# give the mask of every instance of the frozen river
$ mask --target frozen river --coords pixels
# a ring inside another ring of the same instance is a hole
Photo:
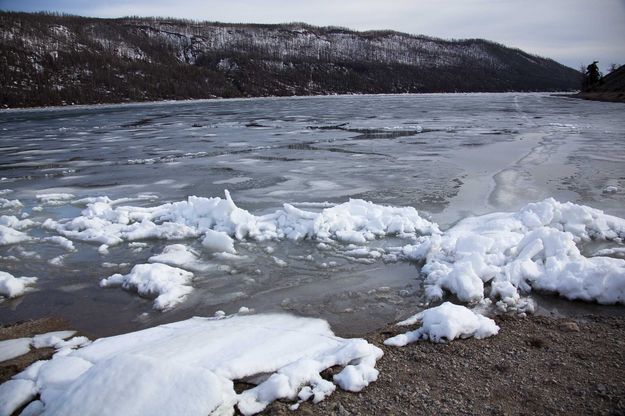
[[[346,243],[324,248],[311,239],[257,241],[247,238],[235,243],[237,255],[218,255],[202,245],[199,238],[148,238],[102,247],[102,242],[72,239],[74,250],[61,242],[54,228],[41,226],[48,219],[57,222],[79,217],[91,198],[105,196],[117,202],[110,206],[151,207],[192,197],[223,197],[227,188],[238,206],[257,216],[277,211],[285,202],[312,213],[356,198],[382,205],[417,208],[419,214],[445,229],[464,217],[498,211],[514,211],[527,203],[551,197],[594,207],[625,218],[625,105],[591,102],[544,94],[507,94],[356,96],[203,101],[0,111],[0,214],[35,221],[25,231],[31,239],[0,246],[0,269],[16,276],[38,276],[32,293],[0,303],[0,324],[52,315],[66,318],[73,326],[97,337],[199,315],[211,315],[220,309],[230,314],[245,306],[258,312],[281,311],[326,318],[340,334],[362,333],[413,313],[424,299],[416,263],[385,261],[390,248],[405,244],[396,236],[368,241],[366,250],[378,250],[379,256],[362,255]],[[152,309],[152,300],[128,291],[98,286],[101,279],[117,273],[125,274],[173,244],[182,244],[194,253],[192,291],[184,302],[165,312]]]

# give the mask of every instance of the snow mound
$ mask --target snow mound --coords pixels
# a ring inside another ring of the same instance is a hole
[[[553,199],[547,199],[541,202],[528,204],[516,213],[496,213],[464,219],[443,234],[419,238],[417,244],[404,247],[403,256],[413,260],[426,260],[422,271],[425,275],[426,294],[431,299],[442,298],[445,290],[451,292],[464,302],[480,302],[487,296],[485,283],[490,283],[490,298],[501,299],[497,305],[505,309],[515,308],[520,298],[519,293],[527,293],[534,289],[556,293],[569,299],[578,299],[606,304],[625,303],[625,260],[606,257],[586,257],[580,252],[579,243],[591,240],[601,240],[622,243],[625,236],[625,220],[605,214],[599,210],[571,203],[560,203]]]
[[[395,336],[384,341],[384,345],[395,346],[403,346],[419,340],[429,340],[436,343],[451,341],[458,338],[467,338],[471,337],[482,339],[495,335],[499,332],[499,328],[492,319],[483,316],[475,313],[466,307],[446,302],[438,306],[425,310],[398,324],[399,325],[411,325],[421,321],[422,325],[419,329]]]
[[[28,289],[28,288],[36,283],[37,279],[36,277],[15,277],[8,272],[0,271],[0,295],[9,298],[14,298],[23,295]]]
[[[140,264],[133,267],[130,273],[125,275],[119,274],[115,274],[101,280],[100,287],[113,287],[120,286],[127,290],[136,290],[140,296],[151,297],[156,296],[153,305],[154,309],[165,310],[170,309],[182,302],[193,289],[188,285],[191,281],[193,277],[193,273],[179,268],[169,266],[165,264],[156,263],[152,264]]]
[[[376,361],[383,355],[381,350],[362,339],[345,339],[335,336],[324,320],[281,315],[247,315],[222,318],[194,318],[145,330],[97,340],[91,344],[63,356],[57,355],[53,359],[36,363],[0,387],[0,397],[14,397],[4,410],[8,415],[40,394],[33,407],[42,408],[45,414],[118,415],[165,414],[206,415],[233,414],[235,405],[244,416],[258,413],[276,399],[321,401],[335,390],[337,384],[346,390],[358,391],[377,379]],[[334,378],[334,382],[322,378],[320,373],[333,365],[345,367]],[[245,380],[257,385],[237,395],[232,386],[235,380]],[[93,403],[107,403],[104,407]]]
[[[15,216],[0,215],[0,225],[6,226],[15,230],[21,230],[29,228],[38,224],[30,219],[24,219],[20,220]]]
[[[0,198],[0,209],[15,210],[19,210],[23,208],[23,204],[18,200],[17,199],[11,200],[4,198]]]
[[[26,241],[31,240],[31,237],[24,233],[15,229],[9,227],[5,225],[0,225],[0,246],[4,245],[8,245],[20,243]]]
[[[421,234],[439,233],[437,225],[420,217],[415,208],[382,206],[361,200],[354,200],[315,212],[305,211],[288,204],[272,213],[256,216],[236,206],[226,190],[226,199],[190,196],[187,200],[153,207],[114,206],[114,202],[107,198],[98,198],[87,204],[80,217],[59,221],[49,219],[44,222],[43,227],[56,232],[68,238],[111,245],[119,244],[124,241],[133,241],[153,238],[171,240],[204,236],[203,243],[211,249],[233,252],[234,248],[225,237],[232,237],[238,240],[247,238],[259,241],[274,239],[285,239],[298,240],[303,239],[334,240],[356,243],[361,243],[387,235],[414,236]]]

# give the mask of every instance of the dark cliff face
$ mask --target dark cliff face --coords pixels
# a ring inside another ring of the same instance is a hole
[[[103,19],[42,14],[0,13],[0,105],[7,107],[197,98],[302,95],[323,94],[512,91],[548,91],[577,89],[580,81],[578,72],[553,61],[483,40],[449,41],[388,31],[358,32],[333,27],[321,28],[301,24],[267,25],[202,23],[179,20],[143,18]]]

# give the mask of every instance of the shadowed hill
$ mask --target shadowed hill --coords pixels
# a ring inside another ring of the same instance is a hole
[[[625,102],[625,64],[604,77],[602,79],[599,83],[592,86],[578,95],[579,97],[592,100],[621,102]]]
[[[300,23],[275,25],[214,23],[160,18],[138,18],[102,19],[39,13],[35,14],[0,12],[0,105],[7,107],[198,98],[370,93],[533,91],[577,90],[580,80],[579,72],[555,62],[495,43],[478,39],[450,41],[389,31],[358,32],[336,27],[316,27]]]

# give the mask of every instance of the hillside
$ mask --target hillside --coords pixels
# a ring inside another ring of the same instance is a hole
[[[519,91],[577,90],[580,81],[578,72],[553,61],[480,39],[450,41],[389,31],[359,32],[333,27],[320,28],[298,23],[277,25],[228,24],[152,18],[102,19],[60,15],[0,12],[0,106],[7,107],[197,98],[363,93]]]
[[[593,100],[606,101],[625,102],[625,66],[622,66],[604,77],[602,79],[598,84],[592,86],[586,90],[577,95],[582,98]]]

